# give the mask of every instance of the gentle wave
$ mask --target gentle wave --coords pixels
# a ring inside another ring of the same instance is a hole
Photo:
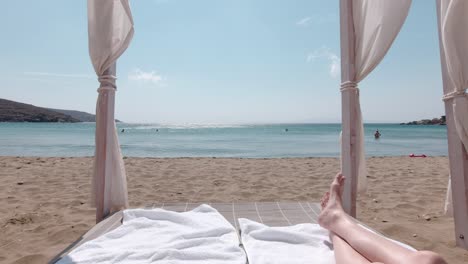
[[[119,139],[124,156],[152,157],[241,157],[264,158],[293,157],[338,157],[340,153],[339,136],[341,129],[341,124],[233,124],[139,124],[117,123]],[[15,156],[94,156],[94,143],[95,123],[60,124],[54,123],[0,123],[0,155]],[[442,126],[403,126],[392,124],[365,124],[365,147],[367,156],[395,156],[408,155],[412,153],[433,156],[447,156],[447,145],[446,128]],[[382,136],[380,140],[375,140],[372,133],[377,129],[381,130]]]
[[[130,126],[126,127],[122,124],[122,128],[127,129],[148,130],[163,129],[194,129],[215,128],[240,128],[245,127],[248,125],[226,124],[127,124]]]

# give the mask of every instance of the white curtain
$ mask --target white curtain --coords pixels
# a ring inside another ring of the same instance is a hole
[[[444,100],[452,100],[455,124],[457,132],[466,150],[468,150],[468,102],[464,92],[468,86],[468,1],[464,0],[441,0],[440,13],[441,32],[443,47],[445,54],[446,63],[448,76],[451,82],[453,88],[452,92],[444,95]]]
[[[357,93],[357,122],[359,122],[357,129],[356,154],[358,158],[358,192],[364,192],[367,187],[366,166],[365,162],[364,141],[364,132],[359,99],[359,91],[356,85],[367,76],[381,61],[389,49],[400,30],[407,16],[411,4],[411,0],[353,0],[352,4],[353,20],[355,37],[354,50],[354,59],[347,61],[354,61],[355,65],[348,65],[348,67],[354,67],[355,76],[343,82],[341,91],[346,92],[353,92]]]
[[[447,189],[445,202],[444,207],[444,212],[446,216],[453,217],[453,206],[452,193],[451,182],[451,178],[449,174],[448,186]]]
[[[445,94],[443,99],[452,103],[456,131],[466,151],[468,151],[468,103],[465,92],[468,87],[468,1],[464,0],[440,0],[440,33],[442,41],[442,48],[445,55],[446,68],[451,92]],[[445,213],[449,216],[453,216],[452,194],[450,176],[445,205]]]
[[[102,207],[104,216],[112,212],[128,206],[126,175],[117,135],[114,114],[114,107],[116,86],[115,81],[115,64],[120,55],[126,50],[133,36],[133,22],[128,0],[88,0],[88,19],[89,51],[92,63],[99,80],[100,84],[96,109],[96,150],[94,162],[94,169],[92,185],[93,203],[97,208]]]

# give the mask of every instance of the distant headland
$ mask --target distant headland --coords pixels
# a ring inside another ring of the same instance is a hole
[[[424,119],[417,121],[413,121],[406,123],[400,123],[400,125],[446,125],[446,117],[445,115],[438,118],[428,119]]]
[[[0,122],[62,122],[66,123],[87,122],[95,122],[95,115],[89,113],[78,111],[57,109],[38,107],[30,104],[26,104],[0,98]],[[116,122],[120,122],[118,119]]]

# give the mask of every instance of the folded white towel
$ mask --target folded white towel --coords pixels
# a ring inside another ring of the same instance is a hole
[[[300,224],[292,226],[278,227],[269,227],[263,224],[246,219],[240,217],[239,221],[241,232],[241,239],[247,254],[248,258],[250,264],[303,264],[307,263],[320,264],[335,264],[335,260],[331,242],[329,238],[329,232],[316,224]]]
[[[85,243],[57,263],[143,263],[182,264],[246,264],[246,258],[245,253],[239,245],[240,241],[234,227],[220,214],[213,208],[207,205],[202,205],[190,211],[180,213],[158,209],[149,210],[139,209],[125,210],[122,226],[94,240]]]

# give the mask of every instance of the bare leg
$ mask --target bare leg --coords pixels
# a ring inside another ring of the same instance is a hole
[[[390,241],[374,233],[363,228],[354,222],[352,218],[343,211],[341,200],[344,178],[341,174],[338,174],[331,185],[330,190],[329,198],[325,207],[322,211],[319,217],[319,224],[337,235],[347,242],[353,248],[365,258],[373,262],[381,262],[387,264],[398,264],[402,263],[413,264],[447,264],[438,254],[431,252],[413,252]]]
[[[370,264],[369,260],[368,260],[361,255],[355,250],[345,241],[340,237],[332,232],[330,232],[330,238],[333,244],[335,256],[336,264],[346,264],[350,263],[357,264]],[[321,200],[321,205],[322,211],[326,206],[330,197],[330,192],[326,192]]]
[[[372,263],[370,262],[356,251],[345,241],[340,237],[333,233],[331,233],[330,237],[333,243],[333,244],[335,255],[336,264],[346,264],[350,263],[357,264],[368,264]]]
[[[337,264],[345,264],[349,263],[362,264],[370,264],[369,260],[368,260],[360,254],[345,241],[334,233],[330,231],[330,239],[333,244],[333,249],[335,252],[335,260]],[[327,204],[330,197],[330,192],[326,192],[320,201],[320,204],[323,210]]]

